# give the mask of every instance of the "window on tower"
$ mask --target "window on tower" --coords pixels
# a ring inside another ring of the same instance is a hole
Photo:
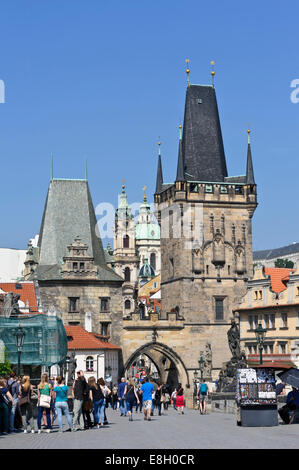
[[[128,267],[126,267],[124,273],[124,277],[126,282],[130,282],[131,273],[130,272],[130,268]]]
[[[126,300],[125,303],[125,308],[126,310],[130,310],[131,308],[131,304],[130,300]]]
[[[129,236],[127,235],[125,235],[123,239],[123,248],[129,248]]]
[[[155,253],[151,253],[150,258],[150,264],[155,271],[156,269],[156,255]]]

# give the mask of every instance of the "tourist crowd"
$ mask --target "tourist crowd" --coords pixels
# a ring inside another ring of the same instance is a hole
[[[14,432],[35,433],[42,433],[42,425],[49,434],[57,417],[59,432],[63,432],[62,416],[65,415],[68,425],[67,431],[75,432],[79,429],[98,429],[107,425],[106,409],[110,407],[114,410],[119,410],[121,417],[128,416],[129,421],[133,421],[133,412],[144,413],[144,420],[149,421],[156,410],[159,416],[171,404],[180,414],[184,414],[184,391],[180,383],[171,393],[168,386],[159,381],[155,383],[150,381],[148,377],[143,378],[141,382],[131,379],[122,378],[118,386],[109,387],[102,378],[89,377],[87,382],[82,371],[78,371],[71,387],[65,384],[65,380],[61,375],[50,379],[47,373],[42,374],[40,382],[37,387],[33,387],[29,376],[17,377],[14,372],[8,377],[0,377],[0,434],[6,434]],[[33,406],[37,401],[37,418],[35,423]],[[69,408],[69,398],[72,398],[73,407],[71,416]],[[82,415],[84,427],[80,428],[80,421]]]

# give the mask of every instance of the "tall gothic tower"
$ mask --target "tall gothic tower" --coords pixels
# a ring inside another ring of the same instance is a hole
[[[216,378],[223,362],[231,358],[226,335],[234,309],[246,291],[246,281],[252,274],[252,234],[251,219],[257,205],[257,195],[252,163],[250,141],[248,132],[247,166],[245,175],[232,177],[228,176],[215,90],[214,86],[188,85],[186,93],[183,133],[179,141],[176,181],[171,184],[164,184],[163,179],[161,156],[159,151],[155,198],[155,210],[161,229],[161,276],[162,318],[166,318],[168,312],[176,310],[190,328],[190,342],[203,351],[207,342],[211,342],[213,362],[213,377]]]

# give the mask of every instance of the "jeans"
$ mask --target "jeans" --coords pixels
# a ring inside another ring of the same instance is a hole
[[[133,412],[133,408],[135,404],[135,402],[131,401],[126,401],[126,406],[127,412],[131,412],[131,413]]]
[[[55,408],[57,412],[58,422],[59,427],[62,432],[62,415],[63,413],[66,417],[70,428],[72,428],[72,422],[69,411],[68,404],[66,401],[62,402],[63,401],[59,402],[55,402]]]
[[[41,428],[41,422],[43,414],[43,410],[44,411],[46,412],[47,424],[47,429],[51,429],[51,423],[50,412],[50,408],[46,408],[44,407],[38,406],[38,415],[37,420],[38,430],[42,429]]]
[[[117,400],[118,402],[117,397],[113,397],[112,402],[112,409],[115,410],[117,409]]]
[[[34,430],[35,426],[34,425],[33,412],[32,408],[32,404],[30,402],[28,403],[24,403],[24,404],[20,406],[20,409],[22,417],[22,423],[24,430],[27,430],[28,425],[27,424],[28,420],[29,421],[31,430]]]
[[[94,425],[99,424],[99,419],[102,425],[105,421],[105,398],[93,402],[94,408]]]
[[[0,402],[0,432],[9,432],[9,410],[8,406],[4,403]]]
[[[126,402],[125,398],[120,398],[120,413],[126,416],[127,411],[126,406]]]
[[[13,404],[10,410],[10,418],[9,416],[10,424],[10,431],[12,432],[14,429],[14,421],[16,409],[18,404],[19,400],[18,398],[13,398]]]
[[[74,398],[73,403],[73,425],[74,429],[78,424],[80,427],[80,416],[81,418],[83,400],[79,400]]]

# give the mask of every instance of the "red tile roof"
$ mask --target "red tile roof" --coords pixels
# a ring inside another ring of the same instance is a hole
[[[26,306],[27,300],[29,304],[30,312],[38,312],[37,305],[37,301],[35,292],[34,283],[29,281],[25,282],[4,283],[0,283],[0,289],[6,292],[12,292],[20,295],[20,299]],[[21,285],[21,288],[16,287]]]
[[[294,269],[282,268],[264,268],[264,271],[266,276],[270,276],[271,286],[271,290],[276,293],[279,294],[287,288],[286,284],[289,280],[290,273],[295,271]]]
[[[83,350],[85,349],[90,350],[94,349],[99,350],[106,350],[104,349],[113,350],[120,350],[121,348],[107,341],[103,341],[105,337],[96,333],[89,332],[85,330],[82,326],[78,325],[65,325],[67,337],[72,337],[72,340],[68,341],[68,350]]]

